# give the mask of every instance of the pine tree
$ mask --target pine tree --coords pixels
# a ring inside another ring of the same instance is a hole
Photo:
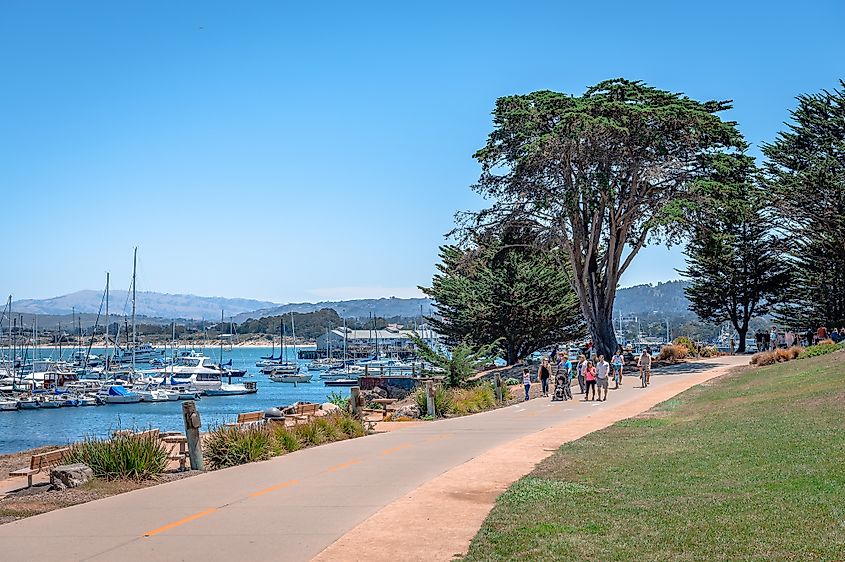
[[[540,348],[580,337],[584,331],[577,300],[563,271],[550,253],[537,248],[524,231],[508,227],[502,235],[478,242],[471,247],[462,249],[451,244],[440,248],[441,262],[429,288],[421,288],[435,303],[439,318],[431,318],[434,329],[445,336],[452,346],[464,343],[473,347],[481,347],[498,341],[504,352],[508,364],[512,364]]]
[[[840,89],[798,97],[798,106],[793,112],[788,131],[781,132],[773,143],[764,146],[763,152],[767,158],[765,167],[770,198],[779,206],[780,226],[788,236],[787,254],[794,271],[794,280],[788,292],[788,300],[778,311],[781,320],[796,328],[845,326],[845,212],[845,82],[840,81]]]
[[[697,205],[689,220],[694,229],[686,248],[687,268],[680,273],[692,282],[685,291],[690,301],[690,309],[703,320],[716,323],[731,322],[739,337],[737,352],[745,352],[745,341],[751,318],[769,313],[773,304],[781,301],[789,281],[788,266],[781,257],[781,243],[775,235],[771,212],[767,207],[765,193],[755,184],[756,170],[752,158],[744,155],[716,155],[710,159],[711,175],[707,180],[699,182],[693,190]]]

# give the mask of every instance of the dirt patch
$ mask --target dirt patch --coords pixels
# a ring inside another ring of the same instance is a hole
[[[59,491],[50,490],[48,485],[40,485],[10,493],[0,500],[0,525],[20,519],[62,508],[104,498],[111,496],[200,474],[200,471],[187,471],[182,473],[176,472],[163,474],[154,479],[145,481],[123,480],[108,481],[96,479],[81,487]]]

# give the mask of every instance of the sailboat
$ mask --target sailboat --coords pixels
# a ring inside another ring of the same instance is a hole
[[[268,356],[261,357],[259,361],[256,362],[256,367],[266,367],[278,364],[282,360],[281,347],[279,358],[275,357],[275,338],[273,338],[272,343],[272,347],[271,356],[267,357]],[[283,323],[280,318],[279,334],[281,339],[283,330]]]
[[[283,360],[277,365],[263,369],[262,372],[268,375],[273,382],[285,382],[290,383],[307,382],[311,382],[311,374],[307,373],[299,374],[300,366],[296,361],[287,361],[287,350],[284,345],[285,341],[284,329],[283,328],[282,341],[282,350]],[[295,344],[296,340],[295,331],[295,323],[292,311],[291,314],[291,319],[294,342],[294,354],[296,350]]]

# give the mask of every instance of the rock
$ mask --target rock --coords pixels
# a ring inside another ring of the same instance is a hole
[[[408,404],[400,407],[395,410],[392,415],[392,419],[395,419],[403,417],[408,417],[414,419],[419,418],[421,413],[417,405],[412,404]]]
[[[92,469],[84,463],[74,463],[76,464],[62,465],[57,466],[51,470],[50,479],[53,489],[62,490],[69,488],[75,488],[86,483],[94,478],[94,474]]]
[[[373,394],[377,395],[378,398],[388,398],[388,391],[383,388],[379,387],[374,387],[372,391]]]
[[[340,410],[339,406],[333,403],[327,402],[328,403],[323,403],[321,406],[321,410],[330,413],[332,413]]]
[[[272,407],[265,410],[264,413],[265,418],[283,418],[284,416],[283,412],[279,408],[275,407]]]

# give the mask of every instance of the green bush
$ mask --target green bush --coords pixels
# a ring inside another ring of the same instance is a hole
[[[435,412],[438,417],[452,412],[452,406],[451,393],[442,386],[438,385],[435,390]],[[414,399],[416,404],[422,413],[427,411],[427,400],[425,387],[421,387],[415,392]]]
[[[275,454],[283,454],[286,452],[293,452],[303,447],[298,436],[288,428],[281,424],[274,424],[273,431],[273,435],[276,446],[274,450]]]
[[[521,381],[515,378],[512,377],[507,379],[504,382],[505,385],[510,386],[517,385],[521,384]]]
[[[304,446],[320,445],[328,440],[323,432],[321,427],[314,423],[310,422],[303,425],[299,425],[294,428],[295,433]]]
[[[337,406],[344,411],[348,411],[349,407],[349,397],[345,397],[337,391],[333,391],[327,396],[327,401]]]
[[[315,418],[311,423],[318,427],[321,433],[323,434],[325,441],[331,442],[347,438],[347,435],[339,429],[332,419],[328,417]]]
[[[338,429],[347,436],[351,438],[364,436],[366,432],[363,424],[359,421],[348,415],[339,415],[335,416],[332,416]]]
[[[495,389],[491,384],[483,383],[474,387],[452,391],[450,398],[452,405],[452,412],[459,415],[463,415],[481,412],[496,407],[496,402]]]
[[[681,336],[674,339],[673,344],[685,347],[688,355],[691,356],[697,356],[697,349],[695,344],[690,338],[685,336]]]
[[[164,472],[167,466],[167,453],[163,448],[157,435],[150,434],[138,436],[120,434],[108,439],[89,438],[72,446],[67,461],[69,463],[83,463],[91,467],[96,477],[110,480],[123,478],[138,480],[148,479]]]
[[[252,426],[247,428],[231,427],[219,427],[210,432],[203,444],[204,457],[211,469],[219,469],[268,459],[275,453],[276,443],[271,433],[262,426]]]
[[[845,348],[842,344],[838,344],[830,342],[825,342],[806,347],[800,354],[798,358],[802,359],[824,355]]]

